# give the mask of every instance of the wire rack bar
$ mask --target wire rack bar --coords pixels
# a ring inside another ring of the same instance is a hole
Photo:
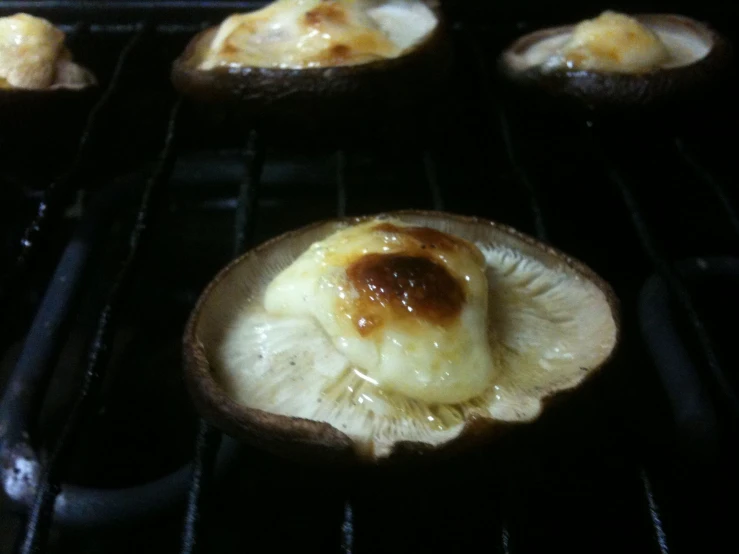
[[[235,228],[234,255],[237,256],[241,254],[250,246],[250,242],[253,238],[256,221],[255,215],[261,176],[265,159],[265,146],[261,135],[254,130],[249,133],[244,153],[245,175],[241,182],[235,215]]]
[[[346,215],[347,207],[346,173],[347,167],[347,156],[345,150],[338,150],[336,154],[336,186],[337,190],[336,194],[337,204],[337,217],[343,217]]]
[[[661,554],[669,554],[669,549],[666,535],[664,531],[659,507],[655,499],[650,479],[645,469],[643,467],[640,472],[640,478],[642,482],[646,499],[649,509],[650,517],[655,536],[655,539],[659,547]]]
[[[211,483],[215,468],[216,456],[221,440],[221,434],[204,421],[200,419],[196,444],[196,451],[187,502],[187,506],[182,538],[181,554],[193,554],[199,551],[204,553],[198,542],[202,500],[205,496]]]
[[[442,190],[439,181],[435,161],[431,152],[427,151],[423,155],[423,162],[425,175],[429,188],[432,200],[432,204],[435,210],[442,211],[445,205]]]
[[[200,420],[192,473],[183,528],[181,554],[192,554],[205,551],[199,538],[201,534],[200,525],[202,506],[210,488],[215,470],[216,455],[221,439],[220,433],[209,425],[204,420]],[[255,216],[261,181],[261,177],[265,159],[265,145],[261,135],[255,129],[249,132],[244,152],[244,176],[240,184],[234,218],[234,257],[243,253],[253,240],[255,225]]]
[[[501,554],[511,554],[510,543],[510,534],[507,523],[503,522],[501,526]]]
[[[545,225],[540,202],[538,198],[538,193],[529,173],[521,162],[514,146],[509,120],[504,108],[501,103],[499,111],[499,117],[501,134],[505,144],[507,156],[519,180],[527,194],[533,219],[535,234],[540,240],[546,241],[548,237],[547,229]]]
[[[675,139],[675,145],[678,151],[686,163],[691,169],[697,179],[706,184],[707,184],[719,201],[731,225],[736,236],[739,237],[739,215],[729,196],[723,183],[714,177],[697,158],[685,143],[683,139],[679,137]]]
[[[659,275],[663,279],[685,313],[698,340],[703,355],[712,376],[719,386],[720,395],[734,413],[739,413],[739,400],[733,390],[720,364],[713,342],[705,326],[696,309],[692,298],[681,278],[663,254],[651,232],[637,200],[626,178],[621,174],[613,163],[601,152],[601,156],[605,163],[608,177],[617,187],[628,210],[630,218],[645,252]]]
[[[493,74],[489,67],[489,63],[481,45],[481,39],[474,31],[466,34],[471,35],[468,40],[476,59],[479,78],[484,94],[493,104],[498,106],[497,111],[497,126],[495,121],[494,112],[489,112],[491,128],[498,127],[505,145],[507,158],[519,182],[523,187],[528,199],[533,221],[535,234],[540,240],[547,241],[547,231],[536,187],[526,167],[522,164],[515,147],[508,116],[504,106],[495,91]]]
[[[176,126],[180,105],[179,100],[171,110],[165,142],[156,169],[148,182],[143,194],[136,221],[129,240],[129,250],[121,268],[110,290],[106,305],[100,313],[96,332],[88,356],[88,363],[79,392],[67,417],[57,441],[42,471],[38,489],[26,526],[25,536],[20,550],[20,554],[35,554],[42,551],[47,539],[54,511],[54,502],[60,490],[58,483],[59,473],[70,441],[93,396],[93,392],[109,359],[111,341],[114,333],[116,319],[132,277],[136,260],[154,211],[154,207],[158,205],[172,169],[174,159]]]

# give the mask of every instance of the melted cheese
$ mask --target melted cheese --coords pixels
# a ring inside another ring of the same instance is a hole
[[[25,14],[17,14],[9,17],[0,18],[0,75],[7,83],[8,87],[21,88],[49,88],[54,81],[56,60],[63,50],[64,33],[45,20]]]
[[[5,88],[32,89],[43,89],[59,87],[75,88],[94,82],[94,78],[84,69],[72,62],[70,53],[64,46],[65,34],[46,20],[22,13],[0,19],[0,87]]]
[[[268,315],[311,318],[319,323],[336,348],[370,381],[384,390],[429,403],[457,403],[482,394],[495,374],[487,335],[488,291],[484,257],[474,245],[432,229],[378,221],[373,221],[340,231],[315,244],[272,281],[266,291],[264,303]]]
[[[670,57],[670,52],[657,33],[633,18],[623,14],[607,11],[595,19],[583,21],[576,26],[569,38],[562,46],[558,53],[544,64],[550,67],[563,66],[575,70],[598,71],[625,73],[639,73],[664,65]]]
[[[201,70],[221,66],[241,66],[298,68],[352,65],[400,56],[431,33],[437,23],[434,13],[420,0],[394,0],[382,2],[366,0],[278,0],[256,12],[229,16],[219,27],[200,64]]]

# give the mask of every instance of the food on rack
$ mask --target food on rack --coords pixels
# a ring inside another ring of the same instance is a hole
[[[229,433],[283,455],[376,462],[400,459],[422,453],[450,452],[498,434],[515,424],[537,419],[549,398],[578,387],[610,358],[618,339],[616,300],[609,286],[584,265],[511,229],[483,220],[435,212],[398,212],[379,216],[332,220],[287,233],[252,250],[222,271],[205,291],[191,317],[185,337],[186,375],[196,406],[209,419]]]
[[[316,108],[310,104],[320,99],[325,102],[326,112],[340,110],[337,101],[350,98],[358,102],[376,100],[399,104],[417,94],[427,94],[431,86],[442,79],[449,64],[449,50],[436,0],[277,0],[262,9],[250,13],[230,15],[220,26],[208,29],[194,37],[182,55],[174,62],[172,76],[175,87],[186,96],[208,103],[232,102],[252,105],[257,112],[273,105],[282,109],[291,106],[303,112]]]
[[[96,80],[90,71],[75,63],[70,52],[64,45],[65,34],[46,20],[22,13],[0,18],[0,90],[29,90],[82,89],[95,84]]]
[[[725,39],[705,24],[683,16],[663,14],[637,15],[633,16],[607,11],[595,18],[573,25],[540,30],[520,37],[502,55],[500,65],[505,76],[518,85],[542,91],[551,95],[576,99],[592,105],[641,105],[698,92],[721,78],[730,58],[730,49]]]

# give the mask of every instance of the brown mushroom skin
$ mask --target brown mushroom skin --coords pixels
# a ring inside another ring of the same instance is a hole
[[[431,34],[411,51],[401,57],[354,65],[297,69],[253,67],[197,69],[201,44],[209,44],[218,27],[212,27],[195,36],[172,66],[171,81],[178,91],[201,108],[211,121],[233,126],[235,122],[263,123],[265,127],[294,130],[309,127],[315,135],[316,128],[360,128],[380,122],[419,115],[419,122],[443,90],[452,60],[452,50],[446,27],[436,0],[427,0],[437,17],[438,24]]]
[[[513,431],[524,429],[550,415],[549,407],[568,397],[573,391],[584,392],[599,380],[594,377],[612,360],[620,340],[619,302],[611,287],[592,270],[580,262],[509,227],[478,218],[437,212],[417,211],[398,211],[382,215],[401,218],[405,216],[442,217],[468,224],[490,226],[551,254],[592,282],[604,293],[616,325],[617,333],[614,346],[608,358],[597,368],[591,368],[575,389],[557,391],[541,399],[542,411],[534,422],[509,422],[479,417],[469,419],[459,436],[445,443],[434,445],[420,442],[398,441],[389,456],[379,459],[370,451],[358,451],[349,436],[327,423],[281,415],[243,406],[231,398],[216,379],[209,364],[204,346],[198,337],[197,329],[200,316],[211,292],[224,278],[247,258],[269,249],[282,242],[331,222],[345,222],[356,224],[377,216],[347,218],[318,222],[303,228],[285,233],[262,244],[233,261],[217,275],[201,295],[188,321],[183,339],[183,355],[186,384],[198,412],[211,423],[233,437],[282,457],[302,462],[351,466],[397,466],[414,465],[424,460],[434,461],[472,451],[477,447],[507,436]]]
[[[545,29],[525,35],[512,43],[499,59],[499,71],[517,90],[526,92],[529,99],[546,103],[546,99],[573,107],[577,106],[602,111],[617,111],[662,108],[670,110],[684,103],[694,103],[711,97],[727,75],[732,56],[732,48],[725,38],[707,25],[679,15],[646,14],[633,16],[639,21],[645,24],[664,21],[683,26],[709,39],[713,45],[706,57],[692,64],[680,67],[659,69],[637,74],[606,73],[591,71],[543,70],[539,67],[518,70],[511,66],[510,59],[514,54],[545,38],[573,30],[574,25]]]

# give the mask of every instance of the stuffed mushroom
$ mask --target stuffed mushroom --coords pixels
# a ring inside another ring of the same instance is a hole
[[[200,103],[228,105],[242,113],[263,117],[275,115],[306,116],[313,121],[379,112],[394,107],[412,107],[431,95],[443,80],[450,63],[450,52],[436,0],[277,0],[264,8],[250,13],[232,15],[218,26],[208,29],[194,37],[173,67],[172,78],[175,87],[186,96]]]
[[[579,386],[612,356],[619,334],[616,300],[608,285],[582,264],[509,228],[482,220],[441,213],[399,212],[379,216],[327,221],[288,233],[252,250],[222,271],[205,291],[191,317],[184,340],[187,380],[196,405],[204,415],[227,432],[279,454],[293,457],[378,462],[424,454],[450,452],[492,437],[514,425],[538,419],[549,398]]]
[[[663,14],[629,15],[607,11],[596,18],[574,25],[545,29],[528,34],[515,41],[501,56],[500,65],[503,74],[516,85],[554,97],[567,98],[593,106],[623,107],[652,105],[674,100],[683,100],[705,93],[723,78],[730,58],[730,49],[726,40],[707,25],[683,16]]]
[[[9,158],[27,160],[22,151],[30,140],[36,147],[32,150],[37,153],[39,148],[54,151],[62,150],[64,145],[74,140],[95,97],[97,80],[89,70],[75,62],[71,52],[65,45],[65,33],[46,20],[23,13],[0,18],[0,121],[5,150],[21,147],[19,155],[13,153]]]

